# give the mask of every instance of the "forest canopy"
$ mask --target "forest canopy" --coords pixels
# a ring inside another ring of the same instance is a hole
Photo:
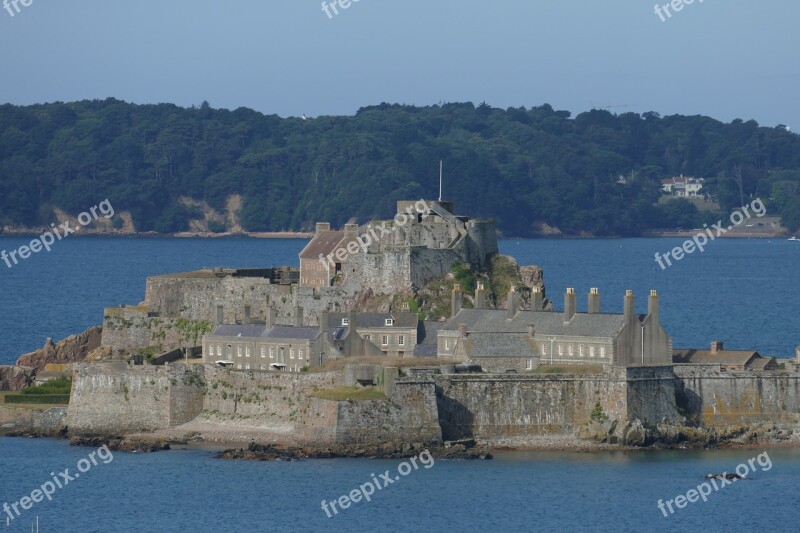
[[[188,109],[169,104],[139,105],[110,99],[25,106],[0,105],[0,226],[37,226],[53,222],[53,206],[76,214],[108,197],[118,212],[129,211],[138,231],[173,232],[187,230],[191,219],[202,215],[178,200],[189,197],[222,211],[230,195],[241,194],[240,222],[244,229],[254,231],[310,230],[321,219],[339,226],[354,217],[358,222],[391,216],[396,200],[438,197],[438,160],[445,161],[445,199],[455,201],[458,213],[494,219],[504,235],[537,236],[544,224],[570,234],[635,235],[650,229],[695,226],[703,217],[689,202],[677,201],[659,205],[660,180],[680,175],[706,178],[705,188],[727,213],[757,196],[794,231],[800,227],[800,137],[783,126],[765,128],[751,120],[723,123],[709,117],[626,113],[618,114],[596,109],[573,116],[548,105],[502,109],[465,102],[423,107],[389,104],[361,108],[354,116],[326,116],[310,119],[265,115],[249,109],[214,109],[207,103]]]

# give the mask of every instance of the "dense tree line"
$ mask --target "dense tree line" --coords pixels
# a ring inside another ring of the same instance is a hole
[[[693,206],[679,201],[657,207],[661,179],[681,174],[708,178],[707,188],[728,212],[757,194],[794,229],[800,226],[800,138],[783,127],[765,128],[752,121],[736,120],[728,124],[703,116],[666,116],[593,110],[575,116],[548,106],[499,109],[483,104],[460,103],[423,107],[384,104],[360,109],[355,116],[283,119],[242,108],[233,111],[211,108],[207,103],[187,109],[171,105],[135,105],[111,99],[26,106],[0,105],[0,225],[34,225],[51,223],[53,205],[76,214],[108,197],[117,211],[129,210],[139,231],[183,231],[198,212],[177,202],[181,196],[201,200],[221,210],[230,194],[243,195],[240,217],[246,230],[309,230],[318,219],[339,225],[354,217],[360,221],[391,215],[396,199],[435,198],[438,194],[438,161],[445,160],[445,197],[456,202],[460,213],[494,218],[505,235],[535,235],[545,223],[568,233],[588,232],[598,235],[633,235],[655,228],[695,225],[700,217]]]

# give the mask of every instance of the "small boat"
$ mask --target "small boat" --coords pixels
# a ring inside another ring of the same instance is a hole
[[[739,474],[735,473],[727,473],[723,474],[707,474],[704,479],[720,479],[735,480],[744,479]]]
[[[790,238],[789,237],[788,241],[793,241],[800,242],[800,238],[799,240],[798,238],[794,236]]]

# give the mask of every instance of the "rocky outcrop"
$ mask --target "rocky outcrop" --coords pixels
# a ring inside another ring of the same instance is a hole
[[[63,364],[83,361],[89,353],[101,346],[102,326],[95,326],[80,334],[71,336],[57,343],[48,338],[42,349],[23,355],[17,360],[16,366],[29,367],[42,371],[47,364]]]
[[[291,447],[279,445],[264,445],[252,443],[246,448],[229,449],[219,453],[216,458],[236,460],[269,461],[292,461],[305,458],[337,458],[341,457],[358,458],[401,459],[415,456],[427,450],[435,459],[464,460],[476,459],[490,460],[494,457],[485,448],[477,447],[473,440],[470,444],[455,444],[447,443],[443,446],[428,447],[420,443],[401,444],[397,443],[388,443],[378,446],[343,445],[317,448],[309,447]]]
[[[0,391],[17,391],[28,387],[33,383],[35,376],[35,369],[17,366],[0,366]]]

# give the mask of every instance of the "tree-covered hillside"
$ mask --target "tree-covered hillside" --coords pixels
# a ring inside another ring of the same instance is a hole
[[[494,218],[505,235],[536,235],[545,224],[569,233],[588,232],[599,235],[633,235],[647,229],[680,226],[699,220],[695,207],[673,203],[655,208],[661,179],[681,174],[708,178],[707,189],[718,197],[723,210],[730,211],[752,196],[761,196],[771,214],[781,214],[792,230],[800,226],[800,138],[783,127],[761,128],[753,121],[725,124],[710,118],[592,111],[575,116],[549,107],[499,109],[467,103],[420,107],[384,104],[359,110],[356,116],[284,119],[241,108],[234,111],[212,109],[207,103],[191,110],[169,105],[137,105],[111,100],[0,107],[0,225],[31,226],[52,223],[54,206],[76,214],[109,197],[117,212],[130,210],[137,230],[167,232],[186,230],[190,219],[200,216],[196,209],[177,202],[187,196],[223,211],[230,195],[242,194],[241,225],[251,231],[308,230],[320,219],[338,226],[355,216],[359,221],[392,215],[395,200],[438,196],[438,161],[445,160],[445,197],[456,202],[459,213]]]

